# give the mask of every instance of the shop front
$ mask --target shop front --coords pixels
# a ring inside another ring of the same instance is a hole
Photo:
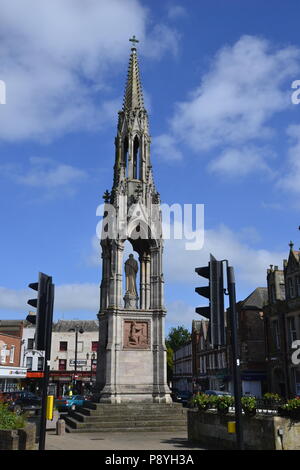
[[[56,397],[60,397],[68,395],[71,391],[72,394],[87,395],[91,395],[96,379],[96,371],[76,371],[76,373],[73,371],[51,371],[49,379],[49,386],[52,390]]]
[[[17,391],[22,389],[22,379],[25,379],[27,374],[27,369],[22,367],[18,367],[0,366],[0,392],[12,392]]]

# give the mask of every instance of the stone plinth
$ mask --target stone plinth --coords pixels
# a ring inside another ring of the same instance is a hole
[[[97,384],[100,396],[100,402],[109,403],[144,402],[171,403],[171,399],[166,377],[166,350],[164,342],[164,333],[163,324],[165,313],[159,311],[119,309],[112,311],[108,311],[103,314],[99,315],[100,341],[100,346],[97,376]]]

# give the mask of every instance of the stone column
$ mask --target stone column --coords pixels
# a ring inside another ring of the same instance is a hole
[[[102,278],[100,292],[100,311],[104,311],[108,306],[109,300],[109,294],[110,272],[110,253],[108,247],[104,246],[102,246],[102,255],[101,253],[102,261]]]
[[[139,257],[140,265],[140,308],[145,310],[146,306],[146,294],[145,290],[146,284],[146,259],[144,254]]]
[[[151,282],[150,278],[151,274],[151,259],[150,255],[147,254],[145,258],[145,309],[150,309],[151,295]]]

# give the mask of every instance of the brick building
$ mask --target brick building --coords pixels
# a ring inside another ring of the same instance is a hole
[[[293,250],[293,244],[290,242],[290,250],[288,260],[283,260],[283,269],[281,270],[271,265],[267,272],[268,294],[268,303],[264,309],[265,318],[266,342],[266,356],[269,387],[270,391],[278,393],[283,396],[292,397],[300,395],[300,365],[293,362],[294,342],[300,339],[300,251]]]
[[[21,351],[21,337],[13,335],[15,334],[19,334],[21,330],[13,328],[16,325],[4,325],[10,327],[5,330],[10,334],[0,332],[0,392],[9,392],[20,388],[22,379],[26,378],[26,368],[20,367]]]

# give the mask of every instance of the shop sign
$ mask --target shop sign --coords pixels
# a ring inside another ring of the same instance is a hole
[[[25,368],[16,368],[4,367],[0,367],[0,377],[11,378],[26,378],[27,373],[27,369]]]
[[[87,364],[87,360],[78,360],[76,361],[77,365],[78,366],[86,366]],[[70,367],[71,366],[74,366],[75,364],[75,359],[71,359],[69,362]]]

